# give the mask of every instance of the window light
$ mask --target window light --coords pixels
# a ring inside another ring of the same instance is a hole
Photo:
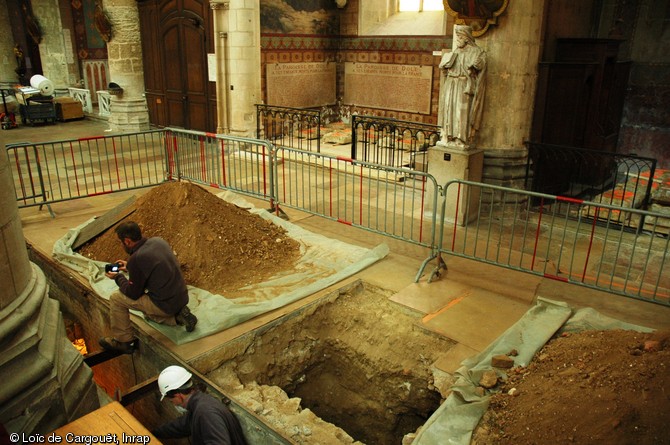
[[[406,12],[429,11],[440,11],[444,10],[442,0],[399,0],[398,4],[400,12]]]

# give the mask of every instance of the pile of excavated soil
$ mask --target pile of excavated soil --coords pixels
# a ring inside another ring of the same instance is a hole
[[[484,445],[507,444],[520,445],[543,444],[567,444],[650,445],[669,444],[668,417],[670,410],[670,332],[648,334],[631,331],[615,330],[564,334],[548,342],[527,368],[515,368],[500,388],[501,392],[492,397],[490,407],[474,435],[472,443]]]
[[[198,185],[185,182],[169,182],[156,187],[137,199],[134,212],[124,219],[138,222],[145,237],[161,237],[171,245],[179,261],[187,284],[232,298],[240,296],[235,290],[246,285],[262,282],[281,271],[291,269],[300,255],[300,244],[286,235],[285,230],[258,216],[223,200]],[[90,242],[81,247],[79,253],[89,258],[106,262],[128,258],[112,227]]]

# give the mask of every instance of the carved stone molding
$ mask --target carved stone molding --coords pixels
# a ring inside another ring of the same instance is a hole
[[[458,0],[443,0],[444,9],[449,15],[453,16],[455,20],[455,24],[471,26],[473,36],[478,37],[482,35],[488,30],[491,25],[496,25],[498,18],[506,9],[510,0],[472,0],[468,1]]]
[[[230,8],[230,1],[228,0],[226,1],[216,1],[210,2],[210,9],[215,10],[229,10]]]

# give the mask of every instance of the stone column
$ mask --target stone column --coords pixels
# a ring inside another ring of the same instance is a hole
[[[230,129],[229,115],[228,88],[228,31],[230,4],[230,0],[216,1],[211,2],[210,6],[213,11],[213,27],[216,67],[216,91],[217,113],[217,133],[229,133]]]
[[[14,40],[9,38],[0,39],[0,79],[14,82],[18,81],[18,76],[15,71],[17,65],[13,50],[14,46]],[[7,2],[2,2],[0,5],[0,29],[3,29],[10,33],[11,27]],[[4,108],[0,109],[4,112]]]
[[[43,37],[39,45],[42,68],[42,75],[47,78],[53,83],[55,88],[67,88],[70,84],[70,80],[76,79],[76,66],[73,59],[72,46],[68,47],[70,51],[66,52],[64,36],[67,31],[67,44],[71,44],[69,31],[63,28],[58,2],[32,2],[32,6],[35,17],[39,20],[40,27]]]
[[[539,64],[543,41],[543,22],[546,0],[516,0],[509,3],[507,10],[498,20],[498,25],[490,28],[483,36],[477,39],[479,45],[486,49],[488,56],[488,66],[486,100],[483,117],[483,123],[478,134],[478,148],[483,149],[485,153],[483,180],[488,183],[505,186],[519,186],[523,181],[527,151],[524,143],[530,136]]]
[[[140,29],[139,11],[135,0],[115,0],[104,2],[104,10],[112,26],[112,39],[107,43],[108,53],[109,75],[110,82],[118,84],[123,90],[122,94],[111,96],[109,124],[112,130],[133,132],[146,130],[150,129],[148,108],[144,95],[144,85],[143,64]]]
[[[259,2],[251,2],[243,0],[230,0],[230,10],[228,14],[227,58],[226,62],[227,72],[227,86],[230,133],[239,136],[255,136],[256,118],[255,104],[260,102],[261,94],[261,76],[260,69],[261,65],[260,48],[260,9]],[[217,91],[222,89],[218,86]]]
[[[96,386],[92,379],[92,371],[83,362],[83,358],[68,340],[57,300],[48,299],[48,286],[44,273],[29,260],[15,197],[13,178],[7,156],[3,153],[0,158],[0,254],[0,356],[0,421],[10,433],[45,434],[99,407]]]

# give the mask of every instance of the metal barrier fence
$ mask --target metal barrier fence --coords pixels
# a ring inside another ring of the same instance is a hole
[[[273,201],[274,197],[272,157],[272,146],[268,142],[251,139],[228,136],[224,137],[212,134],[178,129],[164,129],[153,131],[32,144],[27,143],[7,145],[7,154],[12,167],[17,200],[20,207],[41,206],[46,205],[53,216],[50,204],[57,202],[156,185],[168,180],[185,179],[207,185],[223,188]]]
[[[536,192],[589,200],[600,203],[629,208],[647,209],[650,200],[657,159],[579,148],[530,142],[526,142],[528,149],[528,160],[526,178],[526,188]],[[621,220],[620,224],[629,225],[629,221]]]
[[[256,104],[257,116],[257,123],[256,138],[270,141],[275,144],[312,152],[320,152],[321,134],[321,111],[317,109],[305,109]]]
[[[146,132],[40,143],[34,144],[30,143],[12,144],[6,147],[13,174],[15,188],[20,207],[41,206],[56,202],[155,185],[167,179],[167,167],[164,163],[164,131],[150,131]]]
[[[441,207],[446,223],[440,225],[436,246],[430,257],[424,261],[417,275],[417,281],[430,261],[437,259],[437,265],[429,277],[429,281],[446,266],[441,257],[443,253],[471,259],[553,279],[665,305],[670,305],[670,262],[668,258],[670,217],[666,215],[612,205],[465,181],[451,181],[445,185]],[[629,214],[629,219],[644,219],[647,224],[637,233],[632,233],[617,223],[624,214]],[[532,201],[539,202],[536,207],[531,206]]]
[[[351,158],[358,160],[386,166],[401,168],[403,167],[422,172],[427,172],[427,151],[429,147],[434,146],[440,139],[440,126],[402,121],[392,119],[369,116],[353,115],[351,127],[352,135]]]
[[[438,195],[438,185],[432,176],[418,172],[400,183],[395,179],[400,175],[406,174],[406,170],[320,154],[311,153],[283,147],[277,147],[277,200],[281,205],[297,209],[343,223],[420,245],[430,247],[435,237],[434,217],[426,217],[426,208],[435,208]]]
[[[158,184],[168,180],[187,180],[268,200],[273,210],[282,205],[320,215],[333,220],[414,243],[430,247],[435,236],[435,222],[424,215],[427,204],[434,208],[438,194],[437,185],[433,177],[419,171],[401,183],[396,178],[407,174],[407,170],[377,165],[284,147],[275,148],[267,141],[178,129],[165,129],[152,132],[36,144],[24,144],[8,147],[10,158],[14,157],[16,189],[20,207],[39,205]]]
[[[36,144],[16,144],[8,147],[20,207],[39,205],[159,184],[165,180],[184,179],[269,200],[273,209],[287,206],[370,231],[430,248],[431,256],[424,261],[417,276],[417,281],[430,261],[438,259],[429,281],[445,266],[441,254],[449,254],[665,305],[670,305],[670,268],[667,257],[670,246],[670,219],[667,215],[602,203],[465,181],[451,181],[441,189],[431,175],[416,171],[403,182],[395,180],[407,170],[284,147],[276,148],[264,141],[176,129]],[[621,219],[644,222],[634,234],[618,223]]]
[[[169,165],[170,179],[184,179],[210,186],[238,192],[274,202],[274,177],[273,148],[269,142],[253,139],[178,129],[168,129],[166,150]]]
[[[399,175],[407,174],[407,170],[388,167],[286,147],[275,147],[264,141],[192,131],[170,129],[167,136],[170,179],[183,179],[268,200],[272,209],[279,212],[283,206],[322,216],[326,218],[430,248],[435,237],[434,218],[426,217],[426,205],[436,206],[438,192],[437,184],[433,177],[420,172],[401,183],[396,180]]]

